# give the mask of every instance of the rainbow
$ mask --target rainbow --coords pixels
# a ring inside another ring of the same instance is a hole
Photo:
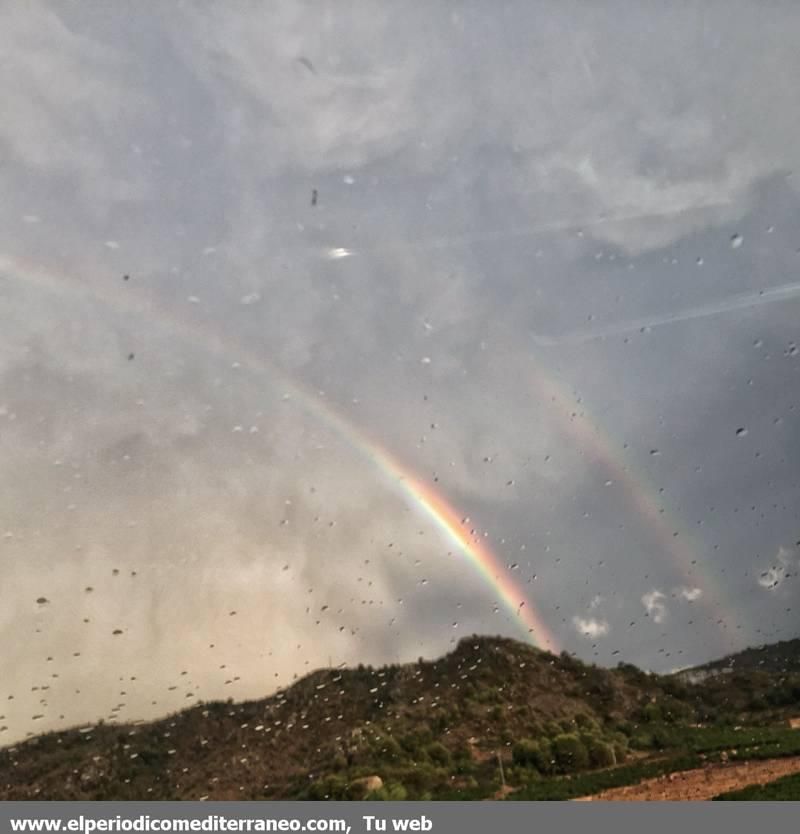
[[[131,294],[111,291],[109,281],[89,284],[46,267],[37,266],[19,258],[0,254],[0,273],[20,277],[48,291],[62,294],[66,287],[72,295],[103,304],[117,312],[141,316],[212,355],[220,356],[260,373],[266,373],[293,400],[341,437],[349,446],[372,462],[420,514],[428,518],[460,554],[469,560],[498,597],[526,638],[540,647],[558,652],[559,644],[525,594],[513,583],[507,568],[440,493],[421,480],[388,451],[342,415],[323,396],[304,387],[269,360],[201,322],[187,321],[157,305],[157,299],[141,287]],[[665,509],[657,489],[643,472],[635,472],[623,462],[624,453],[562,380],[546,369],[535,356],[529,356],[530,383],[536,396],[559,414],[559,428],[600,464],[625,491],[628,499],[690,587],[701,587],[701,603],[714,619],[726,641],[723,648],[729,650],[738,628],[727,612],[735,609],[722,603],[714,581],[696,555],[699,549],[693,538]]]
[[[48,292],[63,293],[66,287],[71,295],[103,304],[116,312],[146,317],[148,322],[164,327],[171,336],[177,335],[206,352],[232,360],[249,369],[267,374],[284,389],[284,395],[292,398],[380,469],[395,489],[406,497],[413,506],[433,523],[456,550],[469,560],[479,574],[494,591],[526,639],[540,647],[557,653],[559,644],[542,619],[529,603],[527,596],[516,587],[502,562],[465,522],[460,514],[447,502],[446,498],[424,483],[363,431],[354,426],[320,395],[307,389],[268,360],[241,345],[222,338],[220,334],[201,324],[188,322],[156,305],[155,300],[143,289],[123,296],[99,282],[91,286],[54,270],[34,265],[16,257],[0,253],[0,274],[21,278]]]
[[[536,611],[529,605],[525,595],[519,591],[508,575],[508,571],[498,558],[480,539],[474,529],[469,527],[469,520],[459,516],[458,512],[441,496],[405,470],[385,451],[372,446],[370,457],[387,472],[395,476],[405,492],[458,549],[470,559],[484,578],[495,590],[506,607],[525,629],[528,637],[540,647],[558,652],[558,643]]]
[[[600,422],[589,414],[581,401],[555,375],[546,371],[536,359],[531,358],[531,382],[538,395],[548,402],[560,415],[559,425],[565,433],[572,437],[577,446],[588,451],[609,474],[614,482],[624,489],[630,502],[658,541],[660,546],[670,557],[688,588],[699,587],[703,604],[724,637],[721,648],[723,654],[742,646],[741,640],[733,639],[740,627],[728,614],[736,608],[722,597],[718,584],[708,572],[698,554],[702,547],[695,542],[692,534],[670,514],[665,511],[663,500],[657,488],[643,471],[633,472],[623,461],[624,453],[600,427]]]

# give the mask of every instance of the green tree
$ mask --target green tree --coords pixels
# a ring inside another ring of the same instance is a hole
[[[585,746],[577,734],[563,733],[554,739],[552,745],[553,756],[557,769],[563,773],[567,773],[587,768],[589,764],[589,755]]]
[[[530,739],[522,739],[513,745],[512,752],[512,760],[514,764],[523,767],[536,767],[540,749],[538,743]]]
[[[590,735],[583,739],[589,758],[589,762],[592,767],[601,768],[609,767],[617,763],[616,755],[614,749],[611,744],[596,736]]]

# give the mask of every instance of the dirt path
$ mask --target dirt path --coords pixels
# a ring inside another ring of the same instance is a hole
[[[764,784],[793,773],[800,772],[800,756],[795,757],[738,763],[710,764],[703,768],[674,773],[629,786],[611,789],[592,796],[582,798],[577,801],[625,801],[648,800],[686,801],[707,800],[722,793],[743,788],[755,784]]]

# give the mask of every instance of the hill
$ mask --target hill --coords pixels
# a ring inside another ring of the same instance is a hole
[[[728,674],[735,671],[740,672],[761,671],[776,675],[787,675],[800,673],[800,638],[746,649],[742,651],[691,669],[680,672],[678,676],[700,678],[717,674]]]
[[[475,798],[493,796],[505,783],[518,789],[515,798],[567,798],[666,771],[691,767],[729,751],[732,757],[800,754],[800,733],[786,729],[788,717],[800,704],[800,674],[781,674],[779,685],[768,671],[734,664],[736,672],[695,685],[678,678],[647,674],[628,664],[610,670],[587,665],[565,654],[556,656],[506,638],[470,637],[441,659],[387,667],[319,670],[267,699],[238,704],[217,702],[199,705],[151,724],[92,726],[44,735],[0,751],[0,799],[174,799],[357,798],[369,793],[375,798]]]

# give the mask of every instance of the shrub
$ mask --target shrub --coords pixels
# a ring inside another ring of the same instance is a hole
[[[589,736],[584,742],[587,751],[590,764],[592,767],[601,768],[609,767],[617,763],[615,751],[612,745],[595,736]]]
[[[584,713],[580,713],[575,716],[575,722],[578,728],[584,731],[595,733],[600,732],[600,727],[597,721],[592,717]]]
[[[402,801],[407,799],[407,792],[403,785],[398,783],[390,783],[383,786],[378,790],[367,795],[366,800],[389,801]]]
[[[431,720],[431,729],[435,735],[439,736],[446,732],[448,728],[452,723],[446,712],[443,711],[436,714]]]
[[[629,742],[627,737],[622,732],[613,732],[606,739],[613,749],[616,762],[618,764],[622,762],[627,758],[628,752],[628,746]]]
[[[463,764],[467,763],[472,765],[472,754],[470,745],[463,740],[456,745],[451,754],[453,758]]]
[[[544,728],[544,732],[549,738],[553,738],[558,735],[561,734],[562,730],[560,726],[554,721],[550,720],[545,723]]]
[[[528,726],[527,729],[529,736],[533,738],[537,738],[541,736],[546,734],[544,727],[537,721],[533,720]]]
[[[427,724],[421,724],[415,730],[400,738],[399,743],[406,752],[416,757],[421,753],[425,746],[433,740],[432,732]]]
[[[669,698],[666,702],[662,704],[661,710],[664,720],[669,723],[678,723],[682,721],[687,721],[691,719],[693,712],[691,708],[686,704],[673,698]]]
[[[539,772],[546,775],[554,772],[554,764],[552,747],[551,742],[547,739],[540,739],[538,743],[538,753],[533,764]]]
[[[419,798],[422,794],[443,786],[447,779],[448,774],[444,771],[440,770],[429,764],[421,764],[416,767],[407,769],[403,771],[401,776],[403,784],[412,795],[412,798]]]
[[[394,737],[389,736],[381,738],[379,742],[376,746],[376,752],[388,760],[399,760],[404,758],[403,749]]]
[[[427,751],[428,756],[434,764],[441,766],[445,766],[449,764],[451,760],[451,755],[445,746],[439,742],[434,742],[428,746]]]
[[[164,765],[168,761],[169,757],[165,749],[159,748],[147,748],[139,750],[139,759],[141,763],[148,767],[156,767]]]
[[[351,794],[348,784],[342,777],[336,776],[329,776],[312,784],[309,789],[308,793],[312,800],[345,800],[351,798]]]
[[[513,745],[512,752],[512,760],[514,764],[523,767],[536,767],[536,762],[540,752],[539,745],[535,741],[528,739],[523,739]]]
[[[618,742],[614,742],[612,745],[614,753],[616,763],[618,764],[623,762],[627,759],[628,755],[628,748],[626,744],[621,744]]]
[[[522,768],[536,769],[540,774],[548,774],[553,772],[553,755],[550,742],[546,739],[536,741],[529,739],[523,739],[515,744],[512,750],[512,759],[514,764]]]
[[[667,749],[674,746],[674,738],[666,728],[657,728],[652,734],[652,746],[654,749],[661,750]]]
[[[622,719],[616,722],[616,728],[618,733],[623,734],[627,737],[633,736],[634,730],[634,725],[630,721]]]
[[[589,756],[585,746],[577,735],[564,733],[556,737],[553,741],[552,747],[553,757],[558,770],[565,773],[587,768],[589,764]]]

